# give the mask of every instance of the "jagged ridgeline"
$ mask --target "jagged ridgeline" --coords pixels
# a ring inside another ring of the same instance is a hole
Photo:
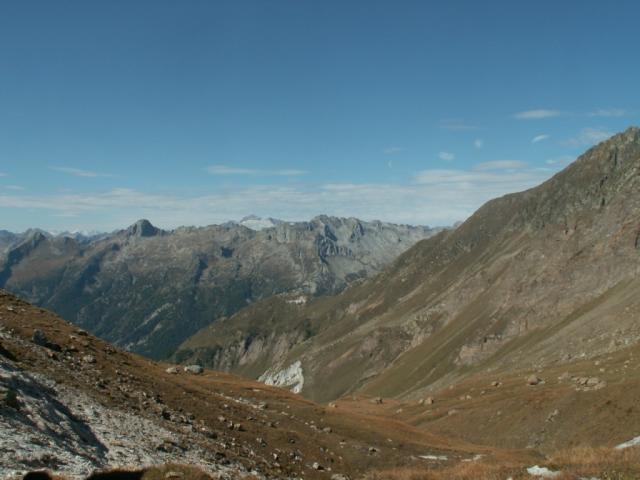
[[[56,236],[37,230],[16,234],[0,231],[0,286],[38,305],[51,309],[66,319],[89,330],[102,338],[133,351],[157,358],[165,357],[190,335],[219,318],[229,316],[253,302],[278,294],[290,293],[301,302],[309,296],[337,293],[353,282],[376,273],[416,242],[437,233],[438,229],[320,216],[308,222],[287,222],[251,216],[235,223],[198,228],[184,227],[171,231],[158,229],[144,219],[124,230],[106,235],[61,234]]]
[[[336,296],[318,299],[301,306],[283,298],[272,298],[246,308],[227,321],[213,324],[183,344],[176,357],[182,360],[200,360],[214,367],[262,378],[298,389],[315,400],[329,400],[354,391],[375,395],[417,398],[432,389],[448,385],[476,372],[541,368],[579,358],[589,359],[640,341],[638,322],[640,310],[640,129],[632,128],[587,151],[570,166],[536,188],[489,201],[457,229],[445,231],[412,247],[379,275]]]

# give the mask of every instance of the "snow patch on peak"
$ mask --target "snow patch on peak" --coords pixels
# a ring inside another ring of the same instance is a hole
[[[265,218],[259,217],[255,215],[250,215],[241,219],[238,223],[243,226],[256,231],[274,227],[282,222],[279,220],[271,218]]]
[[[278,370],[274,368],[267,370],[264,374],[260,376],[258,380],[268,385],[283,387],[288,388],[294,393],[299,394],[302,390],[304,383],[304,379],[301,361],[299,360],[284,369]]]

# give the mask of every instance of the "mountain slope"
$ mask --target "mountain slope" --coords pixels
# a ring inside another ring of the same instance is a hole
[[[170,232],[161,230],[144,220],[104,238],[80,242],[68,236],[50,236],[38,231],[28,232],[20,242],[8,248],[0,259],[0,286],[20,295],[32,302],[51,309],[63,317],[120,346],[156,358],[164,357],[194,332],[221,317],[229,316],[252,302],[283,292],[295,292],[296,296],[319,295],[338,292],[348,284],[374,274],[417,241],[436,232],[432,229],[320,216],[309,222],[287,223],[281,222],[257,231],[235,224],[197,228],[180,228]]]
[[[299,362],[304,382],[302,393],[317,400],[329,400],[354,391],[411,399],[480,371],[506,371],[560,364],[577,357],[588,358],[637,342],[640,337],[637,321],[640,304],[637,276],[640,270],[640,129],[632,128],[589,150],[563,171],[536,188],[490,201],[458,228],[417,243],[381,274],[332,298],[323,298],[305,305],[295,305],[280,297],[249,307],[230,320],[212,326],[186,342],[176,355],[178,359],[201,358],[219,367],[274,380],[278,370]],[[242,323],[252,328],[252,337],[242,337],[242,331],[233,327]],[[253,344],[267,344],[271,347],[251,350]],[[238,352],[221,357],[217,352]]]
[[[392,419],[333,406],[323,407],[281,389],[216,372],[189,373],[119,350],[50,314],[0,290],[0,471],[2,478],[28,470],[46,468],[82,479],[93,470],[122,465],[143,466],[173,462],[187,463],[198,466],[222,479],[253,478],[359,478],[370,469],[418,468],[427,464],[419,455],[447,456],[436,469],[481,455],[498,460],[529,461],[540,457],[537,453],[488,448],[463,442],[453,442]]]

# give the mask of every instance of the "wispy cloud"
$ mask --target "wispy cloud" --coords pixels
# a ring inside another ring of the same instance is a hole
[[[584,128],[575,136],[563,142],[566,145],[574,147],[581,147],[590,146],[601,142],[607,139],[613,135],[613,133],[603,128]]]
[[[449,162],[454,160],[455,159],[455,155],[452,153],[444,151],[440,151],[438,155],[438,158],[444,161],[445,161]]]
[[[458,131],[478,130],[478,126],[467,122],[462,119],[453,118],[449,119],[444,119],[439,122],[439,126],[444,129]]]
[[[522,169],[527,167],[528,165],[526,162],[518,160],[495,160],[481,163],[474,166],[474,170],[478,171],[501,170],[509,170]]]
[[[524,169],[516,171],[500,170],[427,170],[419,172],[410,183],[402,184],[381,183],[371,184],[336,183],[332,184],[299,186],[263,185],[193,196],[151,193],[124,188],[115,189],[101,193],[85,194],[66,192],[51,194],[0,193],[0,208],[23,209],[24,213],[73,218],[74,228],[85,229],[110,229],[121,228],[139,218],[148,218],[162,227],[173,228],[182,225],[205,225],[242,217],[250,213],[266,216],[278,216],[286,220],[307,219],[321,213],[415,224],[446,225],[464,219],[489,199],[511,192],[527,189],[546,179],[552,173],[536,170]],[[70,226],[57,224],[56,228]]]
[[[404,149],[400,147],[390,147],[385,149],[384,148],[383,153],[386,155],[392,155],[397,154],[403,151]]]
[[[611,109],[600,109],[593,111],[588,114],[589,117],[621,117],[626,115],[627,111],[623,109],[613,108]]]
[[[205,168],[205,170],[212,175],[235,175],[258,176],[299,176],[304,175],[308,172],[302,170],[292,169],[264,170],[232,167],[224,165],[213,165]]]
[[[7,175],[6,173],[0,172],[0,177],[6,177]]]
[[[484,147],[484,143],[483,139],[478,138],[474,140],[473,144],[476,149],[481,149]]]
[[[550,135],[546,134],[542,134],[534,137],[531,141],[531,143],[535,144],[548,139],[550,138]]]
[[[24,187],[17,185],[2,185],[4,186],[0,186],[0,188],[2,188],[6,190],[16,191],[20,191],[24,190]]]
[[[52,167],[48,167],[52,170],[64,173],[78,177],[90,178],[103,177],[113,177],[112,174],[99,173],[91,171],[70,167],[63,167],[56,166]]]
[[[529,120],[542,119],[556,117],[562,115],[562,111],[547,109],[537,109],[533,110],[522,111],[517,113],[513,115],[515,119],[524,120]]]

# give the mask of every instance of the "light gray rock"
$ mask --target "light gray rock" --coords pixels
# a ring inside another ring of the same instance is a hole
[[[203,367],[199,365],[188,365],[184,367],[184,371],[188,373],[195,374],[202,374],[204,371]]]

